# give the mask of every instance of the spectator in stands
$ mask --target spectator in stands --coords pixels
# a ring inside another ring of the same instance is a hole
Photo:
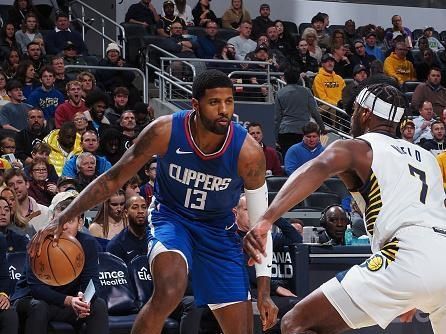
[[[124,190],[126,199],[136,195],[140,195],[140,188],[141,180],[139,176],[140,175],[135,175],[129,179],[123,186],[122,189]]]
[[[282,176],[283,172],[281,166],[281,162],[279,158],[278,153],[274,148],[267,146],[263,143],[263,130],[261,124],[254,122],[250,122],[247,128],[249,134],[259,143],[263,150],[265,156],[266,164],[266,175]]]
[[[345,110],[349,115],[353,115],[354,100],[360,91],[359,87],[363,87],[360,84],[366,80],[368,76],[367,70],[365,66],[359,64],[354,67],[353,72],[353,81],[347,84],[344,88],[342,92],[342,100],[343,106]]]
[[[248,60],[260,61],[265,62],[269,64],[269,70],[272,72],[279,72],[279,66],[276,59],[270,58],[269,53],[269,47],[264,44],[257,46],[254,52],[254,58]],[[254,98],[259,98],[260,101],[264,101],[264,97],[268,96],[268,87],[264,85],[260,87],[260,92],[257,87],[251,88],[247,87],[244,91],[247,92],[249,91]],[[254,75],[249,78],[249,83],[259,85],[266,84],[266,79],[265,75]],[[266,72],[268,65],[264,64],[248,64],[248,70],[256,72]]]
[[[23,217],[28,220],[28,224],[33,226],[37,232],[38,231],[49,223],[48,207],[37,203],[28,193],[28,188],[29,184],[22,169],[13,168],[7,170],[4,175],[6,185],[14,190],[16,194],[18,202],[17,212]]]
[[[277,92],[275,100],[275,137],[281,149],[282,155],[284,156],[289,147],[301,141],[303,137],[302,127],[309,122],[311,118],[315,119],[322,130],[325,130],[323,121],[317,109],[316,103],[310,89],[299,85],[300,78],[297,69],[290,67],[285,72],[285,80],[288,84]]]
[[[54,121],[55,114],[56,108],[60,105],[64,103],[64,98],[63,94],[54,87],[55,78],[55,74],[53,68],[49,66],[42,67],[40,74],[40,79],[42,86],[37,88],[32,92],[26,102],[34,107],[42,110],[46,121],[53,125]]]
[[[404,81],[411,80],[416,80],[416,75],[414,67],[412,63],[408,59],[407,61],[406,55],[408,50],[406,46],[403,42],[397,42],[395,46],[395,51],[391,53],[391,55],[385,59],[384,64],[384,73],[389,76],[393,77],[397,79],[400,85],[402,85]]]
[[[147,254],[148,246],[146,239],[147,219],[148,214],[147,211],[147,204],[143,197],[139,196],[133,196],[128,199],[125,204],[124,213],[127,217],[128,221],[128,225],[121,231],[111,239],[107,246],[106,251],[117,256],[123,260],[126,264],[130,264],[131,261],[138,256]]]
[[[100,137],[100,146],[98,152],[99,155],[106,157],[109,162],[113,165],[119,160],[124,152],[122,142],[120,131],[114,128],[108,128],[103,131]]]
[[[294,38],[286,28],[284,24],[284,21],[280,20],[276,20],[274,23],[275,26],[278,34],[278,46],[284,45],[283,46],[284,51],[282,51],[279,46],[279,48],[282,52],[288,56],[293,54],[296,42],[295,38]]]
[[[19,132],[27,127],[27,111],[33,107],[23,102],[23,92],[22,90],[23,84],[16,80],[9,80],[6,86],[6,90],[8,95],[10,99],[10,102],[3,106],[0,115],[0,125],[5,129],[11,130]]]
[[[234,45],[230,43],[226,43],[221,49],[219,53],[215,56],[215,59],[225,60],[229,60],[234,61],[235,59],[235,49]],[[240,70],[240,65],[236,63],[229,63],[224,62],[220,63],[215,63],[211,64],[212,67],[221,71],[227,74],[231,73],[233,71]],[[239,88],[240,87],[235,87],[237,93],[238,89],[243,89],[243,87]],[[237,83],[237,79],[233,79],[233,83]],[[238,79],[241,84],[242,80],[243,79]],[[248,57],[249,53],[247,56]]]
[[[313,122],[309,122],[302,128],[303,136],[303,140],[299,143],[292,146],[289,149],[285,154],[284,165],[286,175],[290,175],[297,169],[305,163],[313,159],[323,152],[324,148],[320,141],[320,129],[318,125]]]
[[[6,104],[10,102],[10,99],[6,91],[7,76],[0,68],[0,107],[2,107]]]
[[[136,130],[138,133],[142,131],[148,124],[154,120],[154,111],[153,107],[149,105],[142,102],[139,102],[135,104],[134,110],[136,125]]]
[[[415,63],[414,68],[415,66],[416,76],[417,80],[423,82],[427,80],[429,73],[431,68],[439,68],[440,66],[439,61],[438,63],[437,58],[433,51],[429,48],[427,49],[426,49],[421,52],[422,56],[422,60],[420,61],[415,61]]]
[[[242,22],[247,21],[251,21],[251,16],[247,9],[244,8],[243,4],[243,0],[231,0],[231,6],[224,13],[221,20],[222,22],[222,28],[227,29],[231,29],[238,30]]]
[[[433,35],[434,28],[432,27],[428,27],[423,30],[423,36],[427,38],[428,40],[430,50],[431,49],[435,52],[442,50],[446,49],[445,48],[439,40],[435,37]]]
[[[53,165],[49,163],[49,156],[51,153],[51,147],[47,144],[43,142],[37,142],[32,148],[31,154],[31,158],[34,159],[38,158],[40,159],[44,159],[48,164],[49,169],[48,170],[48,180],[52,182],[56,183],[58,179],[58,176],[56,171]],[[30,164],[26,164],[28,165],[25,165],[24,170],[25,175],[29,180],[30,176]]]
[[[218,24],[214,21],[207,21],[205,25],[205,36],[199,36],[197,40],[198,46],[196,50],[196,54],[198,58],[205,59],[211,59],[215,58],[219,50],[221,50],[225,43],[224,41],[217,39],[218,29]],[[237,0],[235,1],[241,1]]]
[[[353,66],[350,61],[346,54],[347,49],[346,48],[343,44],[339,44],[335,46],[334,45],[332,54],[335,61],[334,70],[336,74],[340,75],[343,78],[351,78],[352,76]]]
[[[33,159],[31,155],[34,146],[38,143],[40,143],[49,132],[47,128],[44,123],[44,116],[42,110],[37,108],[33,108],[28,110],[27,115],[27,127],[20,131],[16,136],[16,142],[17,158],[24,162],[24,164],[30,164]]]
[[[431,101],[424,101],[420,106],[419,112],[419,116],[413,119],[415,126],[414,143],[418,144],[422,144],[422,141],[429,139],[432,139],[431,125],[435,120]]]
[[[423,51],[427,49],[429,49],[429,41],[427,37],[423,36],[421,36],[416,43],[415,48],[416,49],[420,50],[418,51]]]
[[[13,24],[9,22],[9,23],[4,24],[0,31],[0,59],[5,60],[3,59],[7,59],[8,55],[12,49],[16,50],[20,50],[19,47],[18,43],[16,42],[15,35],[16,30]]]
[[[23,95],[26,99],[30,96],[33,90],[40,87],[41,83],[36,79],[36,72],[32,61],[28,60],[22,60],[19,65],[16,72],[15,79],[21,82]]]
[[[194,22],[195,26],[205,26],[206,22],[210,20],[217,22],[217,18],[215,14],[210,8],[210,0],[198,0],[198,1],[197,5],[193,8],[192,13],[192,14],[194,18]]]
[[[68,15],[61,11],[56,14],[56,25],[55,29],[47,34],[44,39],[47,53],[51,55],[56,55],[63,51],[63,49],[68,41],[70,41],[75,44],[77,49],[79,53],[86,55],[88,52],[85,44],[80,33],[76,31],[71,31],[69,27],[70,23]]]
[[[87,131],[88,127],[88,121],[83,112],[76,112],[74,115],[73,121],[77,130],[75,131],[81,135]]]
[[[163,17],[162,15],[156,25],[157,35],[164,37],[169,37],[170,35],[171,27],[172,23],[177,22],[181,23],[184,29],[187,26],[184,20],[178,16],[174,14],[175,3],[171,0],[166,0],[163,4],[163,10],[165,14]]]
[[[446,152],[445,152],[438,154],[436,158],[441,170],[443,182],[443,186],[446,192]]]
[[[187,26],[194,26],[194,18],[192,14],[192,10],[190,6],[186,3],[186,0],[174,0],[174,15],[175,15],[183,19]],[[162,11],[161,15],[163,16],[165,15],[164,11]]]
[[[404,39],[406,49],[407,48],[411,48],[413,47],[412,38],[412,33],[408,28],[403,26],[403,22],[401,16],[397,15],[393,15],[391,19],[392,24],[392,28],[391,30],[387,32],[385,37],[388,44],[390,45],[392,40],[397,36],[402,36]]]
[[[281,51],[276,48],[271,47],[269,39],[267,35],[262,34],[257,40],[257,48],[262,45],[267,46],[268,59],[270,60],[272,65],[279,69],[281,71],[285,69],[290,64],[289,60]],[[250,52],[245,56],[245,60],[253,60],[253,61],[257,60],[255,54],[255,50]]]
[[[20,62],[20,54],[18,49],[11,49],[6,56],[6,58],[2,66],[2,69],[6,75],[6,76],[8,80],[13,78],[16,74],[16,72]]]
[[[257,44],[254,40],[250,39],[252,28],[252,24],[249,22],[243,22],[240,26],[240,31],[239,36],[232,37],[227,42],[235,47],[235,59],[240,60],[244,60],[248,53],[255,50],[257,46]]]
[[[413,94],[411,102],[411,108],[414,110],[418,110],[422,102],[426,101],[430,101],[432,104],[434,112],[437,116],[441,116],[442,111],[446,108],[446,89],[441,84],[442,76],[441,69],[437,67],[432,67],[429,71],[427,79],[425,83],[422,83],[417,86]]]
[[[294,42],[293,44],[289,44],[289,40],[287,40],[283,37],[280,40],[278,30],[275,25],[271,25],[273,26],[268,27],[266,33],[266,34],[268,38],[268,44],[270,49],[274,49],[281,53],[281,54],[287,56],[288,58],[292,51],[293,46]],[[279,21],[278,25],[281,25],[281,29],[283,30],[283,26],[282,21]],[[283,32],[282,31],[282,37],[283,36]]]
[[[145,164],[144,171],[144,172],[148,179],[148,181],[140,187],[140,194],[145,200],[148,207],[151,204],[154,192],[154,184],[156,177],[157,162],[157,158],[158,157],[154,156]]]
[[[73,65],[87,65],[87,63],[85,59],[82,54],[79,54],[76,46],[73,42],[69,41],[67,41],[63,49],[63,58],[64,66]],[[74,79],[82,70],[74,68],[69,69],[65,70],[65,74],[71,78]]]
[[[319,69],[318,63],[317,59],[311,56],[308,48],[308,44],[305,39],[301,39],[297,45],[296,55],[290,61],[292,66],[297,68],[300,73],[302,77],[306,77],[307,72],[317,73]]]
[[[4,187],[5,186],[4,181],[4,173],[7,169],[11,169],[12,167],[10,163],[5,159],[4,158],[0,158],[0,188]]]
[[[16,147],[15,138],[7,136],[5,136],[1,138],[0,143],[0,154],[5,157],[6,160],[8,160],[13,168],[18,168],[22,170],[23,166],[22,162],[15,157]]]
[[[321,220],[320,218],[321,225],[325,230],[319,233],[319,242],[325,244],[334,245],[338,245],[345,244],[344,237],[345,231],[350,221],[349,216],[348,218],[347,213],[343,207],[339,205],[331,205],[324,209],[321,215]]]
[[[107,92],[113,92],[116,87],[125,87],[129,89],[129,106],[133,106],[135,102],[140,100],[139,93],[133,83],[135,76],[134,72],[128,71],[113,70],[107,69],[105,70],[99,69],[96,72],[96,78],[104,87]],[[131,67],[121,56],[120,49],[116,43],[109,43],[106,50],[106,58],[99,61],[98,66],[119,67]]]
[[[140,24],[150,32],[153,31],[156,23],[159,19],[159,16],[154,5],[151,2],[151,0],[142,0],[137,3],[131,5],[128,10],[125,16],[125,22],[137,24]]]
[[[401,138],[409,142],[413,143],[415,130],[415,124],[411,119],[407,119],[400,123]]]
[[[74,120],[74,115],[79,112],[83,112],[87,109],[84,101],[82,98],[82,85],[78,80],[68,81],[66,88],[68,99],[57,107],[55,113],[55,124],[56,128],[60,128],[65,122]]]
[[[252,39],[257,40],[260,35],[261,34],[265,34],[266,32],[267,27],[273,25],[273,21],[269,18],[271,12],[269,4],[265,3],[264,3],[260,5],[259,11],[260,15],[256,17],[256,18],[252,20],[252,33],[251,35]]]
[[[429,151],[433,154],[436,155],[446,150],[445,129],[445,124],[441,121],[433,121],[431,127],[432,139],[428,139],[423,141],[420,146]]]
[[[321,48],[323,52],[324,51],[329,48],[330,42],[330,37],[326,30],[325,29],[325,25],[324,23],[325,19],[323,15],[317,14],[312,18],[311,22],[311,26],[316,32],[318,44]]]
[[[110,126],[110,122],[105,115],[105,111],[108,105],[108,96],[100,90],[94,90],[87,95],[85,103],[88,109],[83,113],[87,119],[88,123],[88,127],[97,131],[101,135],[102,131]]]
[[[171,33],[170,37],[165,39],[160,42],[161,47],[167,51],[170,52],[179,57],[186,58],[196,58],[195,51],[198,47],[197,43],[191,40],[187,39],[183,36],[183,28],[182,24],[178,22],[174,22],[171,26]],[[183,74],[182,64],[178,62],[172,62],[172,67],[177,63],[181,67],[176,70]]]
[[[106,158],[101,156],[96,153],[99,147],[99,138],[97,133],[93,130],[88,130],[81,135],[81,147],[83,152],[88,152],[94,155],[96,159],[96,175],[100,175],[110,169],[111,165]],[[74,155],[65,163],[62,172],[62,176],[69,177],[75,179],[78,173],[77,164],[78,155]]]
[[[97,89],[96,86],[96,78],[91,72],[85,71],[80,73],[79,74],[76,79],[77,81],[81,82],[82,96],[85,99],[88,94],[93,91]]]
[[[49,166],[47,161],[43,158],[36,158],[31,162],[30,167],[30,177],[28,191],[29,195],[36,200],[37,203],[44,205],[48,207],[51,203],[51,201],[57,192],[57,187],[55,182],[48,181],[49,170]]]
[[[134,141],[138,135],[138,133],[136,130],[136,125],[135,116],[133,112],[134,111],[128,110],[122,113],[119,121],[119,125],[121,130],[122,142],[124,146],[124,150],[127,150],[133,145]]]
[[[302,36],[301,38],[307,42],[308,48],[309,53],[311,57],[315,58],[317,60],[318,64],[321,62],[322,54],[322,50],[318,45],[317,34],[315,29],[308,27],[303,31]]]
[[[319,70],[318,74],[315,76],[313,84],[313,92],[315,96],[328,103],[335,106],[341,101],[342,97],[342,92],[345,86],[345,83],[342,77],[338,75],[334,72],[334,64],[335,60],[331,54],[325,54],[322,58],[321,62],[322,66]],[[336,111],[332,108],[328,106],[324,105],[322,107],[332,120],[332,121],[336,121]]]
[[[73,122],[66,122],[62,124],[61,129],[56,129],[52,131],[44,138],[44,142],[50,146],[51,150],[49,157],[49,161],[55,168],[58,175],[60,176],[62,172],[63,167],[66,162],[71,156],[81,153],[82,151],[80,144],[81,134],[77,134],[75,126]]]
[[[129,90],[125,87],[116,87],[113,93],[113,100],[114,104],[106,109],[105,113],[105,117],[109,120],[111,125],[117,125],[121,116],[124,111],[128,109],[127,106],[128,102]]]
[[[365,37],[365,50],[368,55],[373,56],[377,59],[383,62],[384,60],[384,55],[380,47],[377,46],[377,36],[376,32],[372,30],[372,31],[368,32],[366,36]]]
[[[11,252],[16,251],[20,251],[19,249],[26,250],[26,246],[28,241],[33,237],[36,232],[35,228],[31,225],[27,224],[29,219],[23,217],[17,209],[19,205],[15,191],[11,188],[6,186],[1,189],[0,196],[5,198],[9,205],[10,209],[10,222],[7,227],[7,230],[12,231],[19,235],[25,238],[16,238],[14,234],[12,236],[15,240],[15,247],[7,251]],[[24,242],[21,241],[24,240]]]
[[[68,77],[65,74],[65,69],[64,58],[61,56],[53,56],[50,63],[54,70],[55,78],[55,80],[54,87],[61,92],[65,96],[67,96],[67,85],[69,81]]]
[[[126,200],[124,190],[119,190],[101,205],[100,209],[89,228],[90,234],[96,237],[110,240],[117,235],[128,226],[128,220],[124,211]]]
[[[24,23],[21,30],[17,30],[15,34],[15,39],[19,47],[23,54],[27,54],[27,45],[31,42],[36,38],[43,38],[41,33],[38,30],[38,22],[37,15],[33,12],[29,12],[24,19]]]
[[[328,48],[329,52],[334,52],[334,47],[342,45],[343,47],[346,43],[346,42],[343,30],[339,29],[336,29],[331,33],[330,38],[329,46]]]
[[[8,15],[8,22],[10,22],[15,28],[17,30],[21,29],[22,25],[27,14],[33,12],[33,13],[37,13],[37,12],[36,8],[32,5],[32,1],[26,0],[14,0],[13,5],[9,8]]]
[[[363,65],[365,66],[367,70],[369,70],[371,62],[376,59],[375,56],[367,54],[366,52],[365,45],[364,41],[361,39],[359,39],[354,42],[354,53],[350,58],[352,65],[352,66],[359,65]]]
[[[77,156],[76,163],[76,175],[75,179],[77,183],[77,191],[80,192],[84,190],[92,181],[98,177],[96,170],[97,163],[96,156],[89,152],[82,152]]]
[[[84,266],[80,274],[73,282],[57,287],[49,286],[38,279],[31,269],[30,258],[27,254],[24,272],[16,286],[16,290],[12,298],[22,324],[26,333],[47,334],[49,321],[61,321],[70,323],[75,327],[85,325],[87,333],[109,333],[107,307],[103,299],[97,296],[89,303],[84,301],[83,291],[85,291],[89,282],[93,281],[96,291],[100,288],[98,262],[98,255],[96,241],[89,235],[78,231],[84,226],[82,216],[78,216],[63,225],[63,232],[76,238],[80,243],[86,255]],[[54,218],[67,208],[76,195],[63,193],[54,204]]]

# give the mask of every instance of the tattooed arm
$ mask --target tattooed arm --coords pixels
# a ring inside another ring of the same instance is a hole
[[[55,219],[44,229],[38,232],[29,245],[29,252],[32,257],[36,251],[40,250],[40,245],[46,236],[54,234],[56,241],[60,235],[64,223],[107,199],[113,194],[129,179],[138,172],[153,155],[161,155],[166,152],[170,138],[172,117],[166,116],[158,119],[145,128],[135,141],[135,144],[130,147],[116,164],[109,170],[103,174],[82,191],[78,197]]]

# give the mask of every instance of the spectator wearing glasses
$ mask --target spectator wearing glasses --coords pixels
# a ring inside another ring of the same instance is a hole
[[[186,0],[174,0],[174,15],[176,15],[181,18],[185,21],[187,26],[194,26],[194,18],[192,14],[192,10],[190,6],[186,3]],[[162,11],[161,15],[164,16],[164,11]]]
[[[207,59],[213,59],[221,49],[225,43],[224,41],[217,39],[218,29],[218,24],[214,21],[207,21],[205,27],[205,32],[206,32],[205,36],[199,36],[197,41],[198,45],[196,52],[198,58]]]
[[[354,42],[354,52],[350,59],[352,66],[353,67],[357,65],[362,65],[366,67],[367,71],[369,71],[371,62],[376,59],[375,56],[367,54],[364,41],[361,39],[359,39]]]
[[[416,73],[413,65],[406,57],[408,50],[404,42],[397,42],[395,46],[395,51],[391,53],[391,55],[385,59],[384,64],[384,73],[389,76],[393,77],[399,81],[397,82],[401,85],[408,80],[416,80]]]
[[[45,159],[41,158],[37,158],[33,160],[30,166],[30,176],[28,192],[31,197],[35,199],[37,203],[47,206],[51,204],[52,199],[57,192],[57,187],[55,182],[48,181],[49,169],[49,164]]]
[[[59,177],[53,165],[49,163],[49,156],[51,153],[51,147],[47,144],[43,142],[37,142],[33,147],[31,153],[31,159],[32,157],[31,163],[35,159],[44,159],[48,164],[48,181],[56,183]],[[30,179],[31,170],[30,163],[27,163],[24,168],[24,172],[27,179]]]

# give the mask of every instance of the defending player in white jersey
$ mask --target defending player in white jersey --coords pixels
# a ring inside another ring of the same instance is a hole
[[[350,190],[356,193],[355,200],[362,202],[366,228],[371,238],[374,255],[361,265],[357,265],[330,280],[301,301],[283,318],[281,330],[283,334],[314,333],[338,333],[354,328],[360,328],[377,324],[384,328],[398,315],[403,321],[411,319],[416,308],[428,313],[435,333],[446,333],[446,271],[442,270],[446,248],[446,216],[445,199],[439,167],[432,155],[423,149],[408,142],[395,138],[395,131],[407,106],[404,96],[396,88],[382,84],[377,84],[363,89],[357,97],[352,122],[352,133],[355,139],[335,141],[320,156],[306,164],[292,174],[271,205],[245,239],[245,249],[255,261],[261,261],[259,255],[264,253],[266,232],[281,215],[314,191],[330,176],[339,175]]]

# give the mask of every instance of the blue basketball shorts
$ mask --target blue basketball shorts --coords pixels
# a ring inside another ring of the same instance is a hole
[[[152,251],[159,242],[169,251],[176,251],[182,254],[186,261],[192,280],[192,286],[196,302],[198,306],[244,301],[249,299],[249,284],[241,238],[237,233],[237,228],[234,217],[219,221],[194,221],[178,215],[172,210],[161,204],[151,212],[151,229],[148,233],[149,248],[148,253],[149,258]]]

